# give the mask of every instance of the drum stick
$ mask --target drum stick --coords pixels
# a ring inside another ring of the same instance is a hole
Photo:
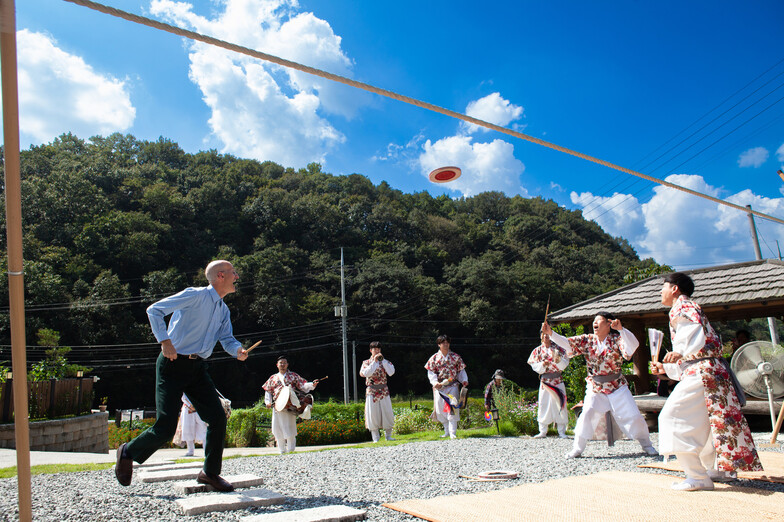
[[[246,353],[248,353],[257,347],[263,342],[260,340],[254,344],[249,348],[246,351]]]
[[[329,377],[327,376],[324,377],[319,379],[315,379],[318,380],[320,382],[327,379]]]
[[[548,299],[546,307],[546,310],[544,318],[544,322],[547,322],[547,318],[549,313],[549,306],[550,296],[548,293]]]

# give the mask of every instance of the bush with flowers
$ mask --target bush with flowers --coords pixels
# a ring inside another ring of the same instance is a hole
[[[509,423],[513,427],[516,435],[532,435],[538,433],[537,410],[537,403],[528,401],[529,394],[512,383],[508,385],[502,386],[497,389],[494,395],[495,402],[501,422],[507,425],[507,431]]]
[[[313,419],[300,422],[297,426],[297,443],[302,446],[367,442],[371,440],[370,432],[366,428],[363,420],[326,420]]]
[[[417,432],[439,429],[442,425],[429,419],[432,409],[418,408],[414,409],[407,407],[400,407],[398,408],[393,408],[395,418],[395,422],[393,430],[395,434],[401,435],[405,435]]]

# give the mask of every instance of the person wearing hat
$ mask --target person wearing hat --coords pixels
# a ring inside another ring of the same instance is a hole
[[[241,361],[247,360],[248,353],[234,337],[228,308],[222,298],[235,291],[235,283],[240,278],[229,261],[216,260],[209,263],[205,269],[205,276],[209,285],[205,287],[191,287],[148,306],[147,311],[153,334],[162,347],[156,363],[156,423],[130,442],[120,445],[117,451],[116,476],[120,485],[129,486],[132,480],[133,462],[143,463],[158,449],[173,438],[176,432],[183,393],[187,395],[197,413],[207,424],[204,465],[197,477],[198,482],[210,485],[220,492],[233,491],[234,487],[220,476],[227,419],[214,383],[208,373],[206,360],[219,340],[226,352]],[[171,314],[168,327],[164,318]]]
[[[561,371],[568,365],[569,359],[564,349],[552,343],[549,336],[541,333],[541,344],[533,350],[527,362],[535,372],[539,374],[540,384],[538,395],[538,410],[537,419],[539,427],[539,433],[533,438],[542,438],[546,437],[549,424],[556,423],[559,438],[568,438],[565,433],[568,421],[568,414],[565,385],[561,376]]]
[[[450,338],[446,335],[440,335],[437,339],[438,350],[426,363],[425,368],[428,372],[428,378],[433,388],[434,400],[434,409],[431,418],[441,423],[445,429],[442,437],[456,438],[457,425],[460,417],[460,401],[457,397],[462,397],[458,390],[458,385],[462,384],[464,390],[467,390],[468,380],[465,370],[466,366],[461,357],[450,349]]]
[[[285,355],[280,355],[277,360],[278,373],[272,375],[263,386],[265,393],[265,404],[267,408],[272,408],[272,432],[281,455],[293,452],[296,448],[296,438],[297,432],[296,423],[297,413],[284,409],[280,411],[273,407],[284,388],[290,387],[288,392],[292,393],[298,391],[302,393],[307,393],[315,389],[319,382],[318,378],[310,383],[296,373],[289,370],[288,360]]]
[[[497,369],[494,373],[490,382],[485,386],[484,393],[484,401],[485,411],[490,411],[496,408],[494,393],[502,384],[505,377],[503,370]]]
[[[366,379],[365,425],[370,432],[374,443],[380,440],[380,429],[384,430],[386,440],[393,441],[392,434],[394,423],[394,414],[387,382],[387,378],[395,373],[394,365],[382,355],[379,341],[372,341],[370,345],[371,358],[362,362],[359,374]]]
[[[593,437],[600,420],[604,416],[607,422],[608,444],[614,444],[610,422],[615,421],[628,436],[637,440],[646,454],[650,456],[659,455],[651,443],[648,427],[632,396],[622,372],[622,366],[625,360],[630,360],[639,345],[638,341],[630,331],[622,327],[621,321],[609,312],[601,312],[595,316],[593,324],[593,334],[586,334],[567,338],[553,331],[546,321],[542,326],[542,333],[549,336],[554,343],[566,350],[566,354],[570,359],[580,355],[584,356],[588,370],[588,375],[583,410],[575,425],[573,449],[565,456],[574,459],[582,454],[589,440]]]

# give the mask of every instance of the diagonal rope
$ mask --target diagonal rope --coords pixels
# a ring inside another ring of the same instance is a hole
[[[746,213],[750,213],[764,219],[784,224],[784,220],[764,213],[644,174],[568,148],[501,126],[423,101],[318,69],[195,32],[187,30],[88,0],[64,0],[69,2],[133,22],[232,51],[350,86],[403,102],[473,124],[487,128],[604,166],[631,175],[723,205],[731,207]]]

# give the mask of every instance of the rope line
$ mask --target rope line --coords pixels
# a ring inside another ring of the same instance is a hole
[[[420,100],[315,68],[225,41],[134,14],[88,0],[65,0],[65,1],[136,23],[235,52],[350,86],[438,113],[473,124],[487,128],[567,154],[677,190],[752,214],[761,218],[784,224],[784,220],[684,187],[612,163],[520,132],[485,121]]]

